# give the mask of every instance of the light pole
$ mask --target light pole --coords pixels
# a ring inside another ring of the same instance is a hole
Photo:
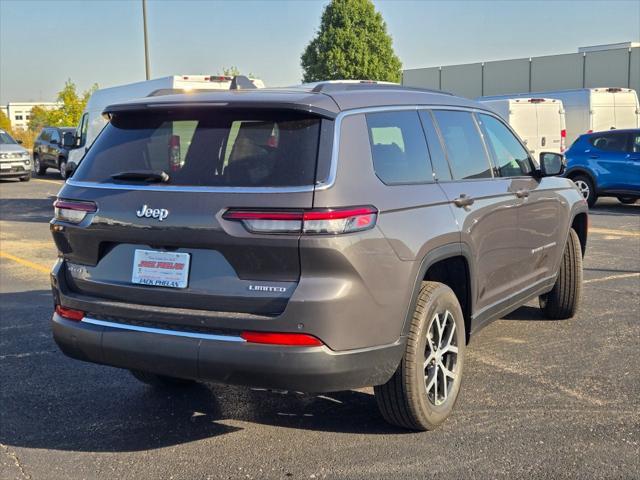
[[[146,4],[146,0],[142,0],[143,21],[144,39],[145,64],[146,81],[150,79],[150,72],[149,57],[148,42],[147,25]]]

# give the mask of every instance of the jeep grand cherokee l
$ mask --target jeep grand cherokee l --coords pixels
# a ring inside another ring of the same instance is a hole
[[[466,343],[482,326],[537,297],[547,318],[570,318],[578,307],[587,230],[587,204],[570,180],[554,176],[563,172],[561,155],[541,152],[540,168],[504,121],[477,103],[446,94],[379,84],[323,83],[298,88],[207,93],[150,98],[107,107],[108,124],[75,173],[58,193],[51,230],[60,255],[51,275],[55,305],[52,333],[61,349],[72,358],[129,369],[139,379],[154,386],[206,380],[268,388],[321,392],[373,386],[382,415],[391,423],[416,430],[437,428],[451,412],[460,388]]]

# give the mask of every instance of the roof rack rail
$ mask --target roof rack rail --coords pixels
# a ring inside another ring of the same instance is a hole
[[[311,91],[317,93],[326,93],[353,90],[369,90],[373,89],[384,90],[403,90],[433,93],[449,95],[454,95],[450,92],[434,89],[405,86],[400,84],[387,82],[381,82],[366,80],[352,81],[331,81],[317,82],[314,86]]]

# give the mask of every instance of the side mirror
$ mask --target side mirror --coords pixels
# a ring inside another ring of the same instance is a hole
[[[70,132],[66,132],[63,136],[63,146],[67,148],[71,148],[75,147],[76,143],[76,138],[74,133]]]
[[[543,177],[550,176],[554,176],[563,175],[565,168],[565,159],[563,155],[558,153],[552,152],[541,152],[539,157],[540,163],[540,172]]]
[[[21,140],[16,140],[17,144],[18,144],[22,145],[23,143],[23,141]]]
[[[59,141],[55,139],[51,139],[50,142],[51,144],[58,145],[59,143]]]

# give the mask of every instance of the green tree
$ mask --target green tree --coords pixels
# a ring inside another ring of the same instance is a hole
[[[307,46],[301,57],[301,65],[303,69],[303,82],[311,82],[336,79],[365,79],[383,81],[399,82],[401,78],[401,62],[394,52],[391,39],[381,14],[377,12],[371,0],[333,0],[326,6],[322,15],[320,27],[315,38]]]
[[[69,78],[65,83],[64,88],[58,94],[57,101],[62,105],[57,109],[52,111],[52,115],[51,119],[55,121],[54,125],[63,126],[75,126],[78,124],[85,106],[91,95],[94,91],[98,89],[98,85],[94,84],[91,88],[79,95],[75,84]]]
[[[28,127],[29,130],[34,131],[38,131],[45,126],[52,124],[52,110],[44,107],[40,105],[36,105],[31,110],[30,117]]]
[[[0,129],[10,133],[11,131],[11,124],[10,120],[6,114],[2,111],[0,109]]]
[[[234,66],[229,66],[231,67],[223,67],[221,72],[218,73],[218,75],[231,76],[245,75],[249,78],[256,78],[256,77],[253,73],[243,74],[238,67]]]

